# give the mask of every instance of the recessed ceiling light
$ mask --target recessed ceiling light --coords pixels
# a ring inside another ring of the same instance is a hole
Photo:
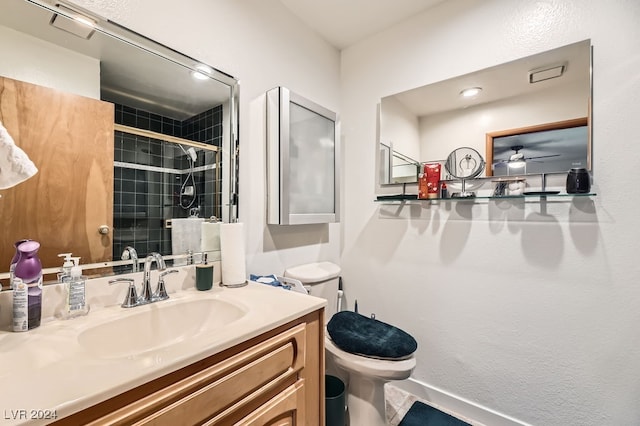
[[[204,80],[209,79],[212,72],[211,68],[205,65],[199,65],[195,67],[195,69],[191,73],[194,78],[200,80]]]
[[[461,91],[460,94],[462,97],[469,98],[473,97],[479,94],[482,90],[482,88],[478,87],[471,87],[473,88],[468,88]]]

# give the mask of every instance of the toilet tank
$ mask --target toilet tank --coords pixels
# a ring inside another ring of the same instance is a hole
[[[284,271],[284,276],[299,280],[308,290],[310,295],[326,299],[327,305],[325,312],[325,321],[327,321],[337,312],[338,303],[339,278],[341,270],[339,266],[330,262],[316,262],[288,268]]]

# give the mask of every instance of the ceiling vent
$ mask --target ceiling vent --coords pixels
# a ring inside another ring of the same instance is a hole
[[[528,72],[529,83],[534,83],[555,78],[562,76],[565,70],[566,65],[562,64],[563,65],[555,65],[551,67],[546,67],[533,70]]]

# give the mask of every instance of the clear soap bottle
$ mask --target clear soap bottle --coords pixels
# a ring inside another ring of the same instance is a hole
[[[82,271],[79,265],[80,257],[72,257],[73,264],[75,265],[71,268],[69,280],[64,282],[66,292],[64,313],[63,311],[62,316],[65,319],[69,319],[88,314],[89,310],[89,306],[86,300],[86,277],[82,276]]]
[[[58,282],[62,283],[71,280],[71,270],[75,263],[72,260],[72,253],[63,253],[58,255],[58,257],[63,257],[64,261],[63,265],[59,273],[57,274]]]

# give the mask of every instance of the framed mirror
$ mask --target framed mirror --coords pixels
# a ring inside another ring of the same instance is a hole
[[[132,260],[121,260],[126,247],[133,247],[141,260],[150,252],[159,252],[169,260],[188,257],[188,253],[211,249],[210,260],[219,259],[219,246],[203,243],[199,229],[203,222],[217,221],[232,222],[237,220],[238,120],[238,81],[227,74],[116,24],[96,17],[72,4],[42,0],[2,0],[0,7],[0,120],[18,146],[23,149],[40,170],[37,175],[22,184],[0,192],[0,214],[2,218],[0,260],[6,260],[0,268],[0,281],[6,288],[14,241],[26,238],[40,241],[40,255],[45,273],[55,274],[63,263],[57,254],[70,252],[82,258],[81,265],[90,272],[101,275],[132,271]],[[45,280],[55,279],[55,275],[46,275]]]
[[[522,146],[517,152],[525,159],[536,161],[517,174],[565,173],[571,168],[566,165],[578,161],[586,161],[589,169],[592,143],[590,129],[592,52],[590,39],[471,73],[388,96],[381,99],[379,114],[377,152],[378,176],[384,176],[381,145],[393,141],[394,145],[403,144],[402,152],[422,163],[444,159],[450,152],[462,146],[470,147],[481,153],[487,162],[484,176],[491,176],[498,162],[498,168],[516,152],[511,148]],[[577,135],[558,134],[535,136],[533,129],[543,129],[555,123],[579,123],[582,128]],[[494,136],[519,136],[520,141],[494,140]],[[565,158],[577,152],[583,160]],[[544,140],[546,144],[534,148],[531,144]],[[465,89],[476,89],[474,94]],[[388,183],[380,179],[381,186]]]

